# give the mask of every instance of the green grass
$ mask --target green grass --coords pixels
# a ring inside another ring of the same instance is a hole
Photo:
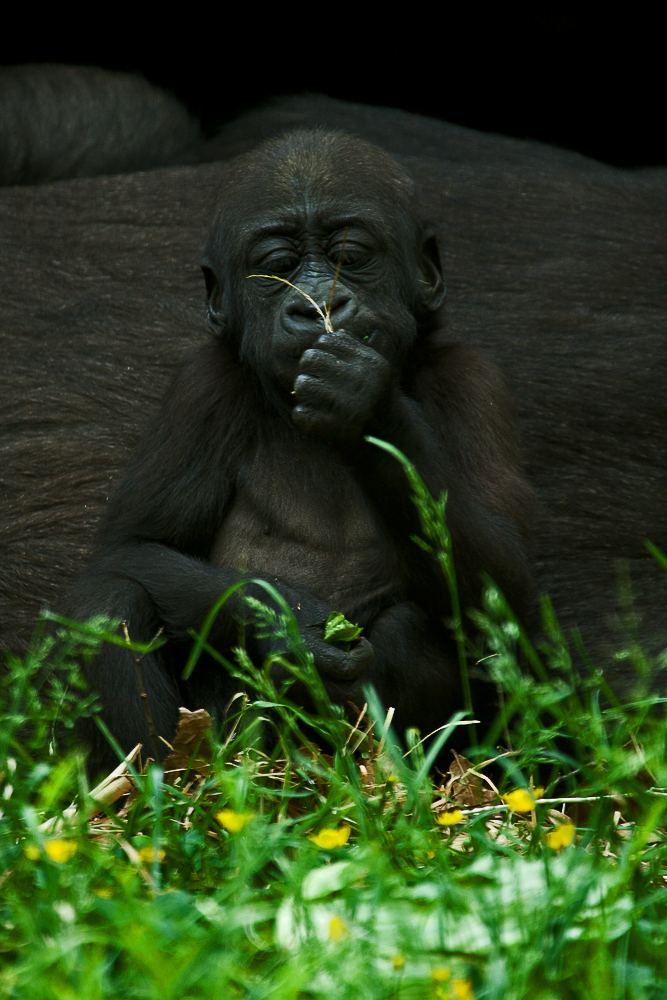
[[[651,693],[654,667],[632,643],[625,652],[637,675],[632,699],[620,706],[592,663],[577,671],[547,601],[544,606],[546,642],[538,651],[532,647],[491,581],[475,620],[486,637],[483,665],[504,707],[486,734],[459,712],[426,748],[415,731],[407,734],[407,756],[372,690],[357,730],[329,701],[285,606],[280,613],[253,604],[264,628],[283,639],[290,673],[312,689],[317,716],[290,702],[290,681],[277,690],[271,679],[272,659],[257,667],[239,650],[233,663],[220,662],[237,677],[240,691],[223,734],[204,733],[188,765],[183,759],[130,767],[133,793],[94,815],[82,756],[72,737],[75,718],[95,712],[95,702],[82,687],[77,666],[113,637],[108,622],[59,629],[57,640],[39,632],[25,661],[9,658],[0,701],[0,996],[40,1000],[115,997],[185,1000],[197,998],[501,998],[613,1000],[667,997],[667,839],[662,832],[667,804],[665,699]],[[421,517],[422,537],[455,589],[444,502],[431,499],[407,465]],[[490,780],[450,781],[432,772],[433,759],[444,748],[463,754]],[[545,787],[528,813],[514,813],[497,795]],[[455,599],[452,603],[466,700],[471,650],[465,647]],[[559,849],[549,846],[564,820],[573,842]],[[189,671],[206,645],[212,616],[195,643]],[[277,736],[272,750],[264,739],[268,728]],[[443,811],[460,822],[442,826]]]

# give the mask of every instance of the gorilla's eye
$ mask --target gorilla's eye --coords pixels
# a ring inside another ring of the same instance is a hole
[[[340,260],[341,267],[360,267],[368,263],[372,255],[369,249],[362,246],[346,243],[344,246],[340,244],[332,246],[328,253],[329,258],[337,267]]]
[[[299,258],[294,252],[279,252],[270,255],[262,262],[262,266],[265,268],[267,273],[274,273],[279,275],[290,273],[296,269],[299,263]]]

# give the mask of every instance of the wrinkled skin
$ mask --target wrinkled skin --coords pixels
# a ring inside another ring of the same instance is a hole
[[[437,315],[445,293],[436,240],[421,224],[410,181],[384,152],[339,133],[296,132],[240,159],[226,177],[210,226],[203,264],[213,339],[187,360],[110,502],[89,567],[63,603],[63,611],[80,619],[100,612],[126,621],[132,639],[147,641],[162,627],[169,642],[145,661],[146,687],[159,734],[172,738],[179,705],[207,708],[221,718],[237,684],[212,661],[201,661],[189,681],[181,679],[192,629],[198,629],[219,595],[245,575],[269,580],[288,601],[330,696],[337,702],[363,704],[363,685],[373,683],[385,705],[393,705],[398,732],[412,725],[427,733],[442,725],[462,702],[452,637],[445,623],[451,611],[447,589],[433,558],[410,540],[420,527],[402,471],[396,460],[363,439],[370,434],[391,442],[410,458],[434,495],[448,491],[447,511],[464,608],[479,601],[482,573],[489,573],[521,615],[530,597],[526,542],[532,499],[518,469],[512,421],[503,383],[494,367],[464,346],[448,344]],[[88,678],[102,696],[106,719],[124,749],[148,740],[132,660],[110,645],[92,664]],[[237,642],[242,620],[249,654],[261,660],[276,644],[255,634],[252,616],[237,592],[220,611],[209,640],[226,655]],[[362,625],[365,633],[346,650],[323,642],[323,624],[333,610]],[[93,745],[95,766],[110,766],[112,757],[90,729],[81,734]],[[303,293],[330,309],[331,333]],[[270,603],[263,589],[253,584],[245,592]]]

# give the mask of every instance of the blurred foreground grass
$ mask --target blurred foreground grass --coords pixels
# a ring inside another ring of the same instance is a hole
[[[491,582],[476,620],[486,642],[481,666],[502,709],[488,731],[473,732],[469,715],[459,712],[428,742],[413,730],[402,745],[371,688],[354,718],[330,703],[288,615],[255,604],[254,612],[282,642],[291,659],[279,653],[258,667],[239,649],[234,663],[219,662],[237,677],[239,692],[221,733],[204,712],[182,712],[181,727],[164,761],[142,763],[142,750],[92,794],[72,735],[75,719],[95,712],[95,702],[82,688],[77,668],[111,635],[108,621],[59,630],[57,641],[40,632],[24,661],[9,657],[0,703],[0,997],[70,1000],[112,997],[188,1000],[192,998],[472,998],[667,999],[667,784],[665,699],[653,694],[655,668],[631,642],[623,652],[637,681],[630,701],[620,706],[592,663],[576,671],[548,603],[544,603],[545,642],[533,649]],[[424,537],[452,581],[443,504],[420,492],[413,477]],[[270,670],[276,658],[312,690],[317,713],[310,714],[290,701],[290,680],[276,690]],[[188,668],[196,669],[197,650],[207,649],[205,625]],[[442,754],[452,759],[449,774],[433,771]],[[473,652],[460,646],[459,666],[465,673]]]

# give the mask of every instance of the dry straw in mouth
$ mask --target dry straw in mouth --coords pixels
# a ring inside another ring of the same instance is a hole
[[[323,322],[327,333],[332,333],[334,332],[330,318],[333,299],[342,263],[347,235],[348,227],[345,226],[341,248],[338,258],[336,270],[328,304],[323,302],[321,308],[312,297],[288,280],[275,275],[263,274],[252,274],[247,276],[247,278],[265,278],[281,282],[296,290],[308,300],[316,310]]]

